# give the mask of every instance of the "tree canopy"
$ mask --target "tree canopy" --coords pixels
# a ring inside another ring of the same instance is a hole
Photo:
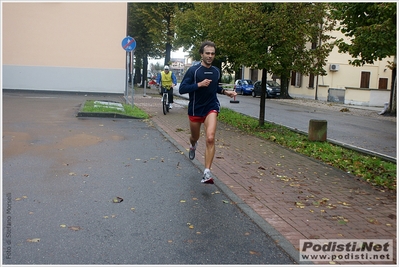
[[[356,59],[350,61],[350,63],[356,66],[361,66],[367,63],[372,64],[377,60],[381,60],[387,57],[396,55],[397,47],[396,10],[396,2],[362,3],[342,3],[332,3],[332,12],[334,19],[340,21],[340,25],[338,29],[349,38],[349,43],[342,39],[336,41],[340,52],[348,53]]]
[[[210,40],[216,43],[217,49],[217,58],[227,63],[224,69],[237,71],[242,65],[255,69],[262,69],[262,77],[267,73],[275,74],[281,78],[281,96],[288,98],[288,82],[291,71],[296,71],[306,75],[312,74],[317,75],[326,75],[324,68],[326,59],[333,47],[333,43],[327,41],[331,38],[325,33],[333,28],[333,23],[329,18],[327,11],[327,4],[323,3],[261,3],[257,2],[243,3],[238,2],[228,3],[194,3],[193,8],[178,14],[176,18],[176,37],[185,48],[194,47],[196,52],[199,44],[205,40]],[[262,78],[263,92],[261,98],[261,113],[259,117],[260,124],[264,123],[264,102],[266,87],[266,77]],[[317,46],[311,46],[319,40],[323,41]]]

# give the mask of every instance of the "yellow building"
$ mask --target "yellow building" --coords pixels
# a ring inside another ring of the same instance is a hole
[[[11,89],[90,92],[111,93],[123,93],[125,89],[126,73],[126,53],[121,44],[122,40],[126,37],[127,17],[127,3],[117,2],[23,2],[2,2],[2,81],[3,89]]]
[[[390,100],[390,93],[392,78],[392,70],[387,67],[389,65],[388,61],[393,62],[393,57],[378,61],[373,64],[367,64],[361,67],[356,67],[349,64],[349,60],[353,59],[349,54],[339,53],[336,46],[326,60],[327,63],[325,67],[327,74],[326,76],[306,76],[299,73],[292,73],[288,91],[291,97],[316,99],[316,93],[318,100],[337,102],[347,104],[369,106],[382,106]],[[254,80],[261,80],[262,75],[260,70],[251,70],[245,67],[244,76]],[[336,31],[330,33],[331,36],[339,38],[345,38],[341,32]],[[267,80],[271,80],[271,76],[268,76]]]

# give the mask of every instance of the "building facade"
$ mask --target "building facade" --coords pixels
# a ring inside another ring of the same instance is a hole
[[[356,67],[349,64],[349,60],[353,59],[349,54],[339,53],[336,46],[327,58],[325,69],[328,75],[324,76],[309,76],[293,72],[291,74],[291,79],[288,91],[290,96],[294,97],[314,99],[348,104],[368,106],[384,106],[384,103],[389,102],[392,79],[392,70],[388,68],[389,63],[394,61],[393,57],[378,61],[373,64],[366,64],[360,67]],[[245,68],[243,77],[254,80],[261,80],[262,75],[261,70],[253,70]],[[330,33],[330,35],[337,38],[345,38],[341,32],[335,31]],[[268,80],[272,80],[272,76],[268,76]]]
[[[2,32],[3,36],[2,57],[2,81],[3,89],[15,89],[109,93],[123,93],[125,89],[126,73],[126,54],[121,45],[122,40],[126,37],[127,17],[127,3],[113,2],[8,2],[2,4]]]

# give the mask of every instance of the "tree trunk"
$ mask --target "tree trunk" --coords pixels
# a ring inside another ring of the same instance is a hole
[[[396,99],[397,83],[396,66],[392,69],[392,80],[391,85],[390,100],[388,112],[392,115],[396,114],[396,110],[397,110],[396,106],[397,104]],[[396,61],[396,56],[395,58],[395,63]]]
[[[147,69],[148,71],[148,55],[145,55],[143,58],[143,77],[141,85],[141,87],[144,87],[144,83],[147,82],[147,78],[148,74]]]
[[[170,43],[166,43],[166,47],[165,58],[164,65],[169,65],[171,60],[171,55],[172,45]]]
[[[133,81],[134,79],[134,85],[140,84],[141,80],[141,71],[140,67],[136,67],[136,65],[134,69],[135,69],[134,77]]]
[[[261,83],[262,87],[260,104],[259,121],[259,126],[263,126],[264,125],[265,117],[265,113],[266,95],[267,75],[267,69],[263,68],[265,69],[262,69],[262,81]]]
[[[286,99],[291,99],[291,98],[288,92],[289,82],[289,76],[283,73],[282,75],[281,73],[281,93],[280,97]]]

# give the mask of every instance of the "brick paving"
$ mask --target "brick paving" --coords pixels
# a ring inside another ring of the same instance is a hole
[[[396,264],[396,193],[378,190],[355,177],[342,171],[282,147],[272,142],[258,138],[242,132],[232,127],[219,122],[216,137],[216,153],[211,172],[216,176],[218,182],[221,182],[277,231],[297,249],[299,249],[299,239],[393,239],[394,245],[394,260]],[[163,115],[160,98],[154,89],[147,89],[144,97],[142,89],[137,89],[134,98],[134,104],[147,112],[151,117],[150,121],[155,124],[174,140],[179,145],[187,149],[183,151],[188,157],[189,135],[189,127],[186,108],[184,104],[175,103],[173,108],[167,115]],[[202,131],[195,159],[203,166],[205,149],[204,138]],[[352,264],[371,264],[365,261],[360,262],[345,262]],[[392,262],[378,262],[378,264],[392,264]],[[198,177],[200,183],[202,170]],[[326,262],[314,262],[319,263],[326,264]]]

